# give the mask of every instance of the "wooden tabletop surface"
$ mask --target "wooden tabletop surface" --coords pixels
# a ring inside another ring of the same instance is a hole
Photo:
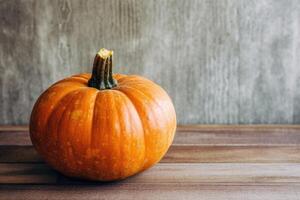
[[[252,199],[267,200],[300,200],[300,126],[286,125],[227,126],[209,125],[196,125],[194,126],[179,126],[173,144],[161,162],[150,169],[142,173],[119,182],[101,183],[75,180],[65,177],[53,170],[41,159],[32,146],[29,136],[27,127],[11,126],[0,127],[0,199],[96,199],[202,199],[213,200],[217,199],[244,200]]]

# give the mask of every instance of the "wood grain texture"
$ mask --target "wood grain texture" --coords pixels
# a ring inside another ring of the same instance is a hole
[[[174,144],[161,162],[144,172],[119,182],[102,183],[85,181],[63,176],[45,164],[32,147],[26,127],[0,127],[0,199],[115,199],[203,199],[214,200],[218,199],[249,200],[279,200],[283,199],[298,200],[300,196],[300,147],[299,143],[300,133],[300,126],[290,125],[257,125],[231,126],[209,125],[193,125],[191,126],[178,126]]]
[[[165,156],[160,162],[167,163],[205,163],[209,162],[214,163],[285,163],[287,162],[296,163],[300,162],[300,146],[288,145],[289,146],[273,145],[264,146],[254,145],[183,145],[172,145]],[[32,146],[0,146],[0,163],[39,163],[44,160],[40,157]]]
[[[281,1],[273,0],[251,1],[245,0],[214,0],[210,1],[196,0],[183,1],[179,0],[158,1],[112,0],[114,1],[96,0],[85,1],[77,0],[29,0],[25,1],[13,0],[8,1],[2,0],[0,4],[0,124],[27,124],[33,104],[41,92],[54,82],[72,74],[91,71],[92,60],[96,51],[103,46],[115,50],[115,72],[141,74],[162,85],[173,99],[178,115],[178,122],[182,124],[201,123],[243,124],[248,123],[284,123],[295,124],[300,122],[300,56],[300,3],[296,0]]]
[[[230,163],[234,162],[251,163],[283,163],[287,162],[296,163],[300,162],[300,146],[260,146],[252,145],[254,146],[242,145],[233,146],[221,145],[202,145],[188,145],[184,146],[172,146],[161,162],[184,163],[205,163],[209,162],[214,163]]]
[[[0,186],[0,199],[11,200],[21,199],[40,200],[49,199],[49,198],[58,200],[75,199],[73,200],[90,199],[143,199],[147,200],[158,199],[185,199],[189,200],[198,199],[214,200],[218,199],[231,200],[280,200],[284,199],[293,200],[299,200],[300,192],[300,186],[247,186],[243,185],[237,186],[222,186],[216,185],[208,186],[204,186],[197,184],[171,184],[145,184],[131,185],[121,184],[101,186],[34,186],[30,185],[12,186]]]
[[[286,126],[272,125],[274,126],[258,125],[223,126],[207,125],[195,126],[179,126],[174,140],[173,144],[161,162],[166,163],[255,163],[283,163],[287,162],[296,163],[300,162],[300,126],[292,125]],[[13,128],[0,128],[0,163],[39,163],[43,162],[41,158],[32,146],[28,131],[20,131],[20,129],[26,130],[26,127],[16,127],[15,132]]]
[[[0,164],[0,184],[51,184],[56,183],[58,174],[52,169],[48,166],[44,164]]]
[[[200,185],[296,185],[294,184],[300,185],[300,164],[292,164],[288,163],[280,164],[244,164],[246,163],[239,164],[235,163],[217,164],[208,163],[194,164],[169,164],[161,163],[142,173],[129,178],[120,182],[123,184],[131,184],[135,185],[140,184],[194,184],[196,183]],[[55,184],[70,185],[74,184],[89,185],[103,185],[103,183],[78,180],[65,177],[57,173],[47,165],[43,164],[18,164],[0,164],[0,184]]]
[[[178,126],[176,132],[173,144],[177,145],[181,144],[188,145],[213,144],[211,145],[226,144],[240,145],[246,144],[251,145],[274,144],[272,145],[284,144],[288,145],[293,144],[300,144],[300,125],[241,125],[237,126],[205,125],[189,125],[187,126]],[[15,145],[26,146],[32,145],[27,126],[0,126],[0,145],[7,146]]]

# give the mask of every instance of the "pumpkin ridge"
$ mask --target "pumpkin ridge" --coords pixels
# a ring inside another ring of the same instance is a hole
[[[117,81],[121,82],[120,83],[120,84],[125,85],[132,84],[136,85],[137,84],[145,84],[146,81],[146,84],[156,84],[156,83],[148,79],[138,75],[128,75],[125,77],[123,77]]]
[[[98,98],[99,94],[99,91],[97,91],[96,96],[94,100],[93,110],[92,115],[93,116],[92,119],[91,128],[90,139],[89,146],[93,145],[92,144],[92,140],[93,128],[95,119],[94,115],[96,106],[96,102]]]
[[[147,158],[148,150],[148,148],[146,142],[144,123],[138,109],[137,108],[137,107],[133,101],[131,99],[124,91],[116,89],[119,93],[120,92],[126,96],[132,104],[136,111],[140,120],[141,126],[142,124],[143,136],[143,142],[145,147],[144,160],[143,166],[140,168],[142,169],[144,168],[145,162]],[[121,85],[120,87],[122,87]]]
[[[46,124],[48,124],[50,119],[53,117],[56,118],[52,115],[56,112],[56,110],[60,105],[61,101],[62,103],[65,98],[70,98],[67,102],[67,106],[64,108],[62,113],[59,119],[59,120],[56,121],[58,124],[55,131],[56,137],[55,145],[56,147],[60,144],[58,144],[59,140],[59,130],[61,126],[63,116],[64,116],[66,111],[67,111],[68,106],[70,106],[70,104],[74,98],[75,98],[78,91],[79,90],[83,90],[87,88],[78,88],[68,93],[62,97],[60,101],[56,104],[48,118]],[[58,165],[63,166],[61,163],[62,159],[58,159],[60,164]],[[49,130],[47,128],[46,132],[48,136],[48,134]],[[59,157],[62,154],[58,154]]]
[[[56,104],[54,104],[54,106],[49,114],[45,120],[45,121],[42,128],[41,126],[41,130],[37,131],[40,132],[45,132],[45,126],[47,125],[51,115],[52,115],[53,112],[59,104],[59,102],[69,94],[79,89],[83,89],[85,87],[80,87],[76,88],[71,88],[73,89],[67,92],[62,96],[58,99],[57,100]],[[32,120],[37,120],[33,118],[33,111],[35,114],[40,112],[38,111],[40,110],[36,110],[39,104],[41,99],[43,96],[41,95],[38,99],[35,105],[34,106],[32,114],[31,112],[30,125],[30,129],[34,128],[35,130],[36,128],[36,126],[32,127],[33,126],[31,125],[36,123]],[[42,94],[45,94],[51,90],[51,88],[56,86],[55,84],[53,85]],[[30,137],[33,138],[32,134],[30,134]],[[36,141],[37,142],[35,138],[34,141]],[[29,132],[32,133],[32,131]],[[36,137],[36,136],[37,135],[33,136]],[[36,118],[36,116],[34,117]],[[41,135],[40,133],[39,135]]]
[[[122,86],[119,87],[122,88],[126,88],[137,91],[138,92],[144,96],[148,98],[150,97],[147,95],[141,90],[137,88],[126,85],[122,85]],[[155,105],[159,107],[163,114],[164,113],[166,112],[162,112],[165,110],[161,107],[162,106],[158,104],[155,98],[151,98],[151,99],[155,104]],[[125,93],[124,91],[121,92]]]
[[[57,127],[58,131],[56,131],[57,137],[56,146],[59,147],[64,145],[60,144],[61,139],[60,138],[62,133],[60,131],[62,124],[63,118],[65,117],[66,111],[67,111],[69,107],[74,106],[74,104],[71,104],[72,100],[73,102],[75,98],[77,98],[76,96],[78,93],[77,89],[76,91],[73,91],[75,92],[69,95],[71,95],[70,100],[64,110],[58,122],[59,122]],[[63,162],[64,159],[62,157],[63,155],[61,151],[58,155],[59,158],[61,159],[59,159],[62,164],[62,166],[66,166],[65,165]],[[72,157],[74,161],[74,155],[73,148],[74,148],[71,144],[71,152],[70,150]],[[69,114],[69,120],[70,118],[71,114],[70,116]]]
[[[124,166],[124,161],[123,156],[120,155],[122,155],[122,151],[121,144],[118,145],[120,145],[119,151],[119,155],[120,159],[119,162],[122,169]],[[121,121],[119,115],[119,110],[115,108],[118,114],[116,115],[117,119],[116,121],[118,121],[119,129],[121,126]],[[122,142],[122,132],[121,134],[119,130],[120,137],[119,144],[121,140]],[[118,176],[121,177],[122,177],[122,172],[120,171]],[[116,104],[114,99],[113,97],[114,103],[114,107],[116,107]],[[112,90],[114,94],[114,92],[116,90]]]
[[[75,88],[75,89],[68,92],[60,98],[58,102],[55,105],[53,109],[48,117],[48,119],[47,119],[45,124],[48,124],[48,121],[52,114],[58,106],[60,102],[62,102],[64,98],[65,98],[69,95],[75,95],[71,93],[73,93],[78,91],[79,90],[84,90],[88,88],[82,87],[80,88]]]
[[[77,74],[70,76],[72,77],[76,77],[85,79],[87,81],[90,79],[91,75],[92,74],[86,73],[79,73],[81,74]]]
[[[117,89],[113,89],[114,92],[119,93],[123,95],[130,101],[134,108],[137,114],[141,125],[143,138],[143,144],[145,149],[144,150],[144,160],[143,158],[144,162],[145,162],[147,154],[147,148],[145,136],[145,131],[143,122],[142,118],[139,113],[137,108],[136,107],[136,106],[127,94],[122,91]],[[141,169],[143,169],[144,165],[144,163],[143,163],[140,168]],[[128,111],[128,107],[126,105],[126,107]]]
[[[127,96],[131,101],[135,107],[136,107],[134,102],[130,99],[130,96],[126,94],[126,93],[122,88],[126,88],[132,90],[134,90],[142,95],[147,98],[151,99],[152,102],[158,107],[159,107],[160,113],[164,116],[165,120],[167,117],[166,110],[160,106],[155,98],[150,97],[141,90],[137,88],[129,86],[129,85],[120,84],[118,89]],[[174,138],[174,132],[173,130],[172,138],[170,136],[168,139],[169,144],[167,146],[169,147],[166,150],[170,147],[172,139],[173,138]],[[151,106],[148,108],[150,108],[152,113],[156,113],[155,110],[154,112]],[[147,168],[152,166],[156,163],[153,163],[153,164],[145,168]],[[142,123],[143,125],[144,128],[144,123]],[[157,160],[159,161],[161,158]],[[163,153],[162,156],[164,155]],[[167,109],[169,109],[168,107]],[[157,121],[156,122],[157,124]]]
[[[114,78],[118,81],[128,76],[129,75],[117,73],[114,73],[113,75],[113,79]]]
[[[133,86],[135,85],[139,86],[140,85],[145,86],[145,84],[141,83],[131,84],[131,81],[130,84],[124,84],[120,86],[126,88],[133,90],[136,90],[137,91],[145,96],[149,97],[148,96],[148,95],[144,93],[145,92],[141,89]],[[163,90],[155,83],[151,81],[152,82],[151,87],[153,87],[155,89],[159,89],[161,94],[163,97],[164,98],[168,98],[170,101],[170,99],[167,93]],[[155,105],[161,109],[164,114],[166,113],[166,109],[163,107],[158,103],[156,98],[151,98],[155,104]],[[168,106],[167,108],[169,112],[170,107]]]
[[[82,85],[82,86],[79,87],[86,87],[87,85],[87,81],[89,81],[81,77],[77,76],[72,76],[61,80],[57,82],[52,85],[51,86],[51,87],[54,86],[61,84],[73,83],[74,85],[74,83]]]
[[[74,143],[70,142],[71,151],[70,151],[74,161],[75,165],[78,168],[76,169],[80,169],[80,165],[79,167],[78,164],[75,160],[76,160],[76,154],[74,149],[76,149],[76,147],[74,147]],[[74,107],[77,106],[73,103],[72,105],[73,100],[74,102],[74,97],[72,97],[71,100],[68,105],[66,109],[67,110],[68,110],[70,105],[71,109],[69,110],[74,110]],[[76,92],[78,92],[74,94],[77,100],[79,99],[80,101],[80,98],[78,98],[77,94],[82,91],[89,90],[91,89],[87,87],[87,88],[78,89]],[[67,122],[68,120],[69,122],[72,117],[72,114],[69,114]],[[75,123],[74,130],[76,130],[79,124],[78,122],[76,125]],[[81,99],[88,94],[82,93],[82,94]],[[59,120],[62,120],[64,118],[65,112],[62,114],[62,118]],[[98,92],[97,89],[94,95],[97,96],[98,94]],[[80,170],[80,173],[77,173],[78,175],[82,173]],[[94,103],[95,105],[95,101],[93,101]],[[91,94],[90,98],[92,96]],[[72,137],[74,137],[73,135]],[[61,121],[60,122],[61,124]],[[76,131],[75,132],[76,134]]]
[[[120,142],[119,146],[120,144],[119,152],[119,156],[120,158],[119,163],[122,169],[124,166],[124,159],[122,149],[123,148],[121,143],[122,143],[123,136],[121,135],[123,135],[121,131],[119,131],[120,137],[119,144]],[[120,121],[119,113],[120,115],[119,109],[115,108],[116,112],[117,112],[117,116],[116,114],[117,119],[114,120],[118,121],[118,124],[120,128],[123,126],[121,119]],[[118,97],[118,98],[122,98],[117,90],[112,90],[111,94],[114,96],[115,95],[119,96]],[[124,176],[120,170],[118,177],[118,179],[119,179]],[[114,98],[111,99],[113,99],[113,103],[114,107],[116,107],[116,102]],[[130,111],[129,110],[127,106],[126,107],[126,112]],[[132,134],[131,132],[131,136],[132,138]]]
[[[80,88],[68,94],[69,95],[68,98],[70,98],[66,104],[66,106],[64,109],[64,110],[59,119],[57,122],[58,125],[56,126],[57,130],[55,132],[57,136],[57,140],[55,142],[55,146],[57,147],[61,147],[65,145],[58,142],[60,141],[65,141],[59,138],[65,133],[62,133],[62,122],[63,120],[66,116],[66,112],[69,110],[73,110],[73,108],[75,105],[73,102],[75,101],[78,94],[78,93],[86,90],[91,88]],[[58,158],[60,159],[57,159],[60,166],[66,166],[66,164],[62,162],[64,160],[62,156],[63,156],[62,152],[61,151],[58,155]],[[72,159],[74,161],[76,160],[74,152],[75,146],[74,148],[74,143],[73,145],[71,141],[70,143]],[[67,122],[68,121],[69,121],[71,117],[71,114],[69,114]],[[78,163],[74,162],[78,169],[81,168],[76,164]],[[81,97],[82,99],[85,94],[83,93]],[[53,112],[54,113],[53,111],[51,114],[51,116]],[[75,126],[78,125],[77,123]],[[75,129],[76,131],[76,128]]]
[[[48,125],[50,121],[50,119],[54,117],[53,114],[54,113],[55,113],[57,108],[58,108],[60,104],[63,100],[64,99],[70,95],[70,93],[74,92],[74,89],[72,92],[68,93],[61,98],[57,103],[50,114],[49,115],[46,122],[46,125]],[[49,136],[49,129],[46,129],[46,127],[43,127],[44,136],[42,138],[47,141],[47,137]],[[59,119],[58,121],[57,119],[58,124],[60,122],[64,112],[65,112],[66,108],[64,108],[63,112]],[[56,135],[58,135],[57,132],[57,130],[59,126],[57,126],[55,130]],[[55,146],[57,146],[57,144],[58,138],[55,142]],[[47,142],[45,144],[46,146],[49,145]],[[69,99],[68,104],[71,100],[71,97],[70,100]],[[46,155],[47,157],[47,153],[46,151]],[[54,167],[56,167],[55,165]],[[44,155],[44,152],[43,153]]]

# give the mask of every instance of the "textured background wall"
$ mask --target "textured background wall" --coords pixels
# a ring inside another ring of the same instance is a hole
[[[90,72],[94,55],[101,46],[114,50],[115,72],[141,74],[161,84],[171,96],[175,104],[179,123],[183,124],[200,123],[300,123],[300,0],[186,0],[141,0],[137,1],[121,0],[104,1],[85,0],[0,0],[0,124],[27,124],[32,106],[38,95],[52,83],[68,75],[83,72]]]

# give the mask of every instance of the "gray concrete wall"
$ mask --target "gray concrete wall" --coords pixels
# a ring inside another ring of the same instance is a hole
[[[32,106],[38,95],[52,83],[66,76],[82,72],[90,72],[93,58],[99,48],[104,47],[114,50],[115,72],[139,74],[147,77],[155,81],[168,91],[174,102],[180,124],[205,123],[209,124],[282,123],[300,124],[300,0],[141,0],[137,1],[127,0],[59,0],[0,0],[0,124],[27,124]]]

